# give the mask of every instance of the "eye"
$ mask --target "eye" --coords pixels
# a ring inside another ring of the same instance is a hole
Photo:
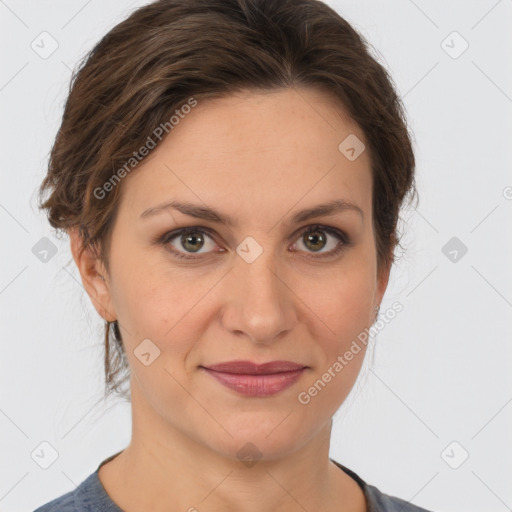
[[[343,232],[334,228],[318,225],[313,225],[302,231],[298,241],[293,246],[294,248],[302,246],[306,248],[306,252],[313,252],[313,257],[332,257],[338,254],[345,248],[350,245],[349,237]],[[329,237],[335,238],[333,240],[329,241]],[[328,249],[323,251],[326,247]]]
[[[178,229],[172,232],[166,233],[162,236],[156,239],[155,242],[164,245],[175,257],[183,259],[200,259],[194,254],[201,255],[209,253],[217,245],[213,239],[213,233],[210,229],[198,226]],[[312,258],[334,257],[347,247],[351,245],[350,239],[344,232],[334,228],[318,225],[314,225],[308,227],[300,232],[299,239],[292,246],[294,250],[301,246],[305,247],[304,251],[312,254]],[[219,252],[226,252],[222,248]],[[210,241],[210,247],[208,247],[208,241]],[[333,241],[328,239],[333,237]]]
[[[171,251],[177,258],[191,259],[195,259],[195,256],[189,256],[186,254],[203,254],[209,250],[202,252],[199,251],[205,246],[205,241],[208,239],[213,242],[213,247],[216,245],[212,238],[208,233],[211,231],[206,228],[198,227],[193,227],[189,228],[184,228],[165,235],[162,240],[163,245],[170,246]],[[208,249],[208,244],[206,244],[206,248]],[[181,250],[184,249],[185,253]]]

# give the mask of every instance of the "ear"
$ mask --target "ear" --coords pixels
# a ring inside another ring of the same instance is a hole
[[[83,240],[77,228],[72,228],[68,230],[72,255],[79,271],[84,288],[90,298],[92,303],[99,315],[107,321],[112,322],[116,320],[115,310],[112,306],[111,295],[109,284],[110,280],[105,268],[99,257],[98,253],[94,248],[88,247],[82,252]]]
[[[377,287],[375,299],[376,303],[374,304],[377,306],[381,304],[384,295],[388,285],[390,274],[391,266],[391,262],[387,265],[383,265],[378,269],[377,278]]]

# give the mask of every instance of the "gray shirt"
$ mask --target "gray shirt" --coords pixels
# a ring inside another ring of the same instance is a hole
[[[61,496],[36,509],[34,512],[124,512],[121,508],[112,501],[99,479],[98,473],[101,466],[117,456],[119,452],[101,462],[95,472],[88,476],[76,489]],[[388,495],[380,491],[375,487],[366,483],[354,472],[332,459],[330,460],[356,481],[363,491],[368,505],[367,512],[432,512],[422,508],[418,507],[402,499]]]

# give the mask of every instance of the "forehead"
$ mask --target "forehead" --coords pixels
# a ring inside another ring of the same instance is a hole
[[[275,212],[279,207],[288,210],[296,203],[301,207],[340,198],[357,203],[364,209],[370,208],[371,190],[370,158],[367,150],[351,162],[339,149],[339,144],[351,135],[364,142],[364,134],[332,96],[316,89],[285,89],[271,92],[248,92],[227,97],[201,100],[188,114],[184,115],[166,138],[124,181],[120,209],[128,202],[132,212],[140,214],[146,209],[162,202],[174,199],[202,202],[237,216],[258,214],[264,217],[266,210]]]

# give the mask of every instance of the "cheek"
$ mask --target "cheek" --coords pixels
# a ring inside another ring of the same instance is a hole
[[[314,313],[309,312],[311,338],[314,342],[311,349],[317,356],[316,360],[318,364],[310,378],[306,380],[300,391],[299,402],[308,411],[315,409],[318,415],[327,418],[334,414],[350,392],[360,372],[366,353],[369,329],[372,319],[374,283],[368,268],[363,265],[359,268],[352,267],[350,272],[342,272],[323,282],[323,286],[310,288],[310,301],[308,305]]]
[[[369,325],[372,320],[373,301],[376,283],[372,273],[372,268],[361,258],[357,264],[353,265],[348,264],[316,280],[310,280],[303,277],[297,280],[296,294],[301,297],[310,310],[309,316],[311,325],[314,329],[313,338],[319,340],[323,340],[331,350],[341,348],[348,343]]]
[[[208,299],[208,291],[213,288],[218,279],[218,275],[204,275],[200,277],[191,271],[177,268],[170,270],[170,264],[159,262],[150,265],[147,259],[138,262],[134,260],[129,265],[119,268],[116,274],[113,298],[125,344],[132,352],[143,339],[150,339],[168,356],[174,357],[179,360],[201,336],[201,331],[204,327],[206,316],[205,309]]]
[[[165,285],[161,275],[149,268],[147,262],[139,261],[133,256],[119,261],[113,276],[112,298],[119,322],[126,332],[124,339],[133,343],[138,339],[151,338],[159,331],[158,326],[161,322],[170,321],[171,313],[176,310],[174,303],[169,301],[169,295],[173,289]],[[174,290],[174,294],[179,294],[178,290]]]

